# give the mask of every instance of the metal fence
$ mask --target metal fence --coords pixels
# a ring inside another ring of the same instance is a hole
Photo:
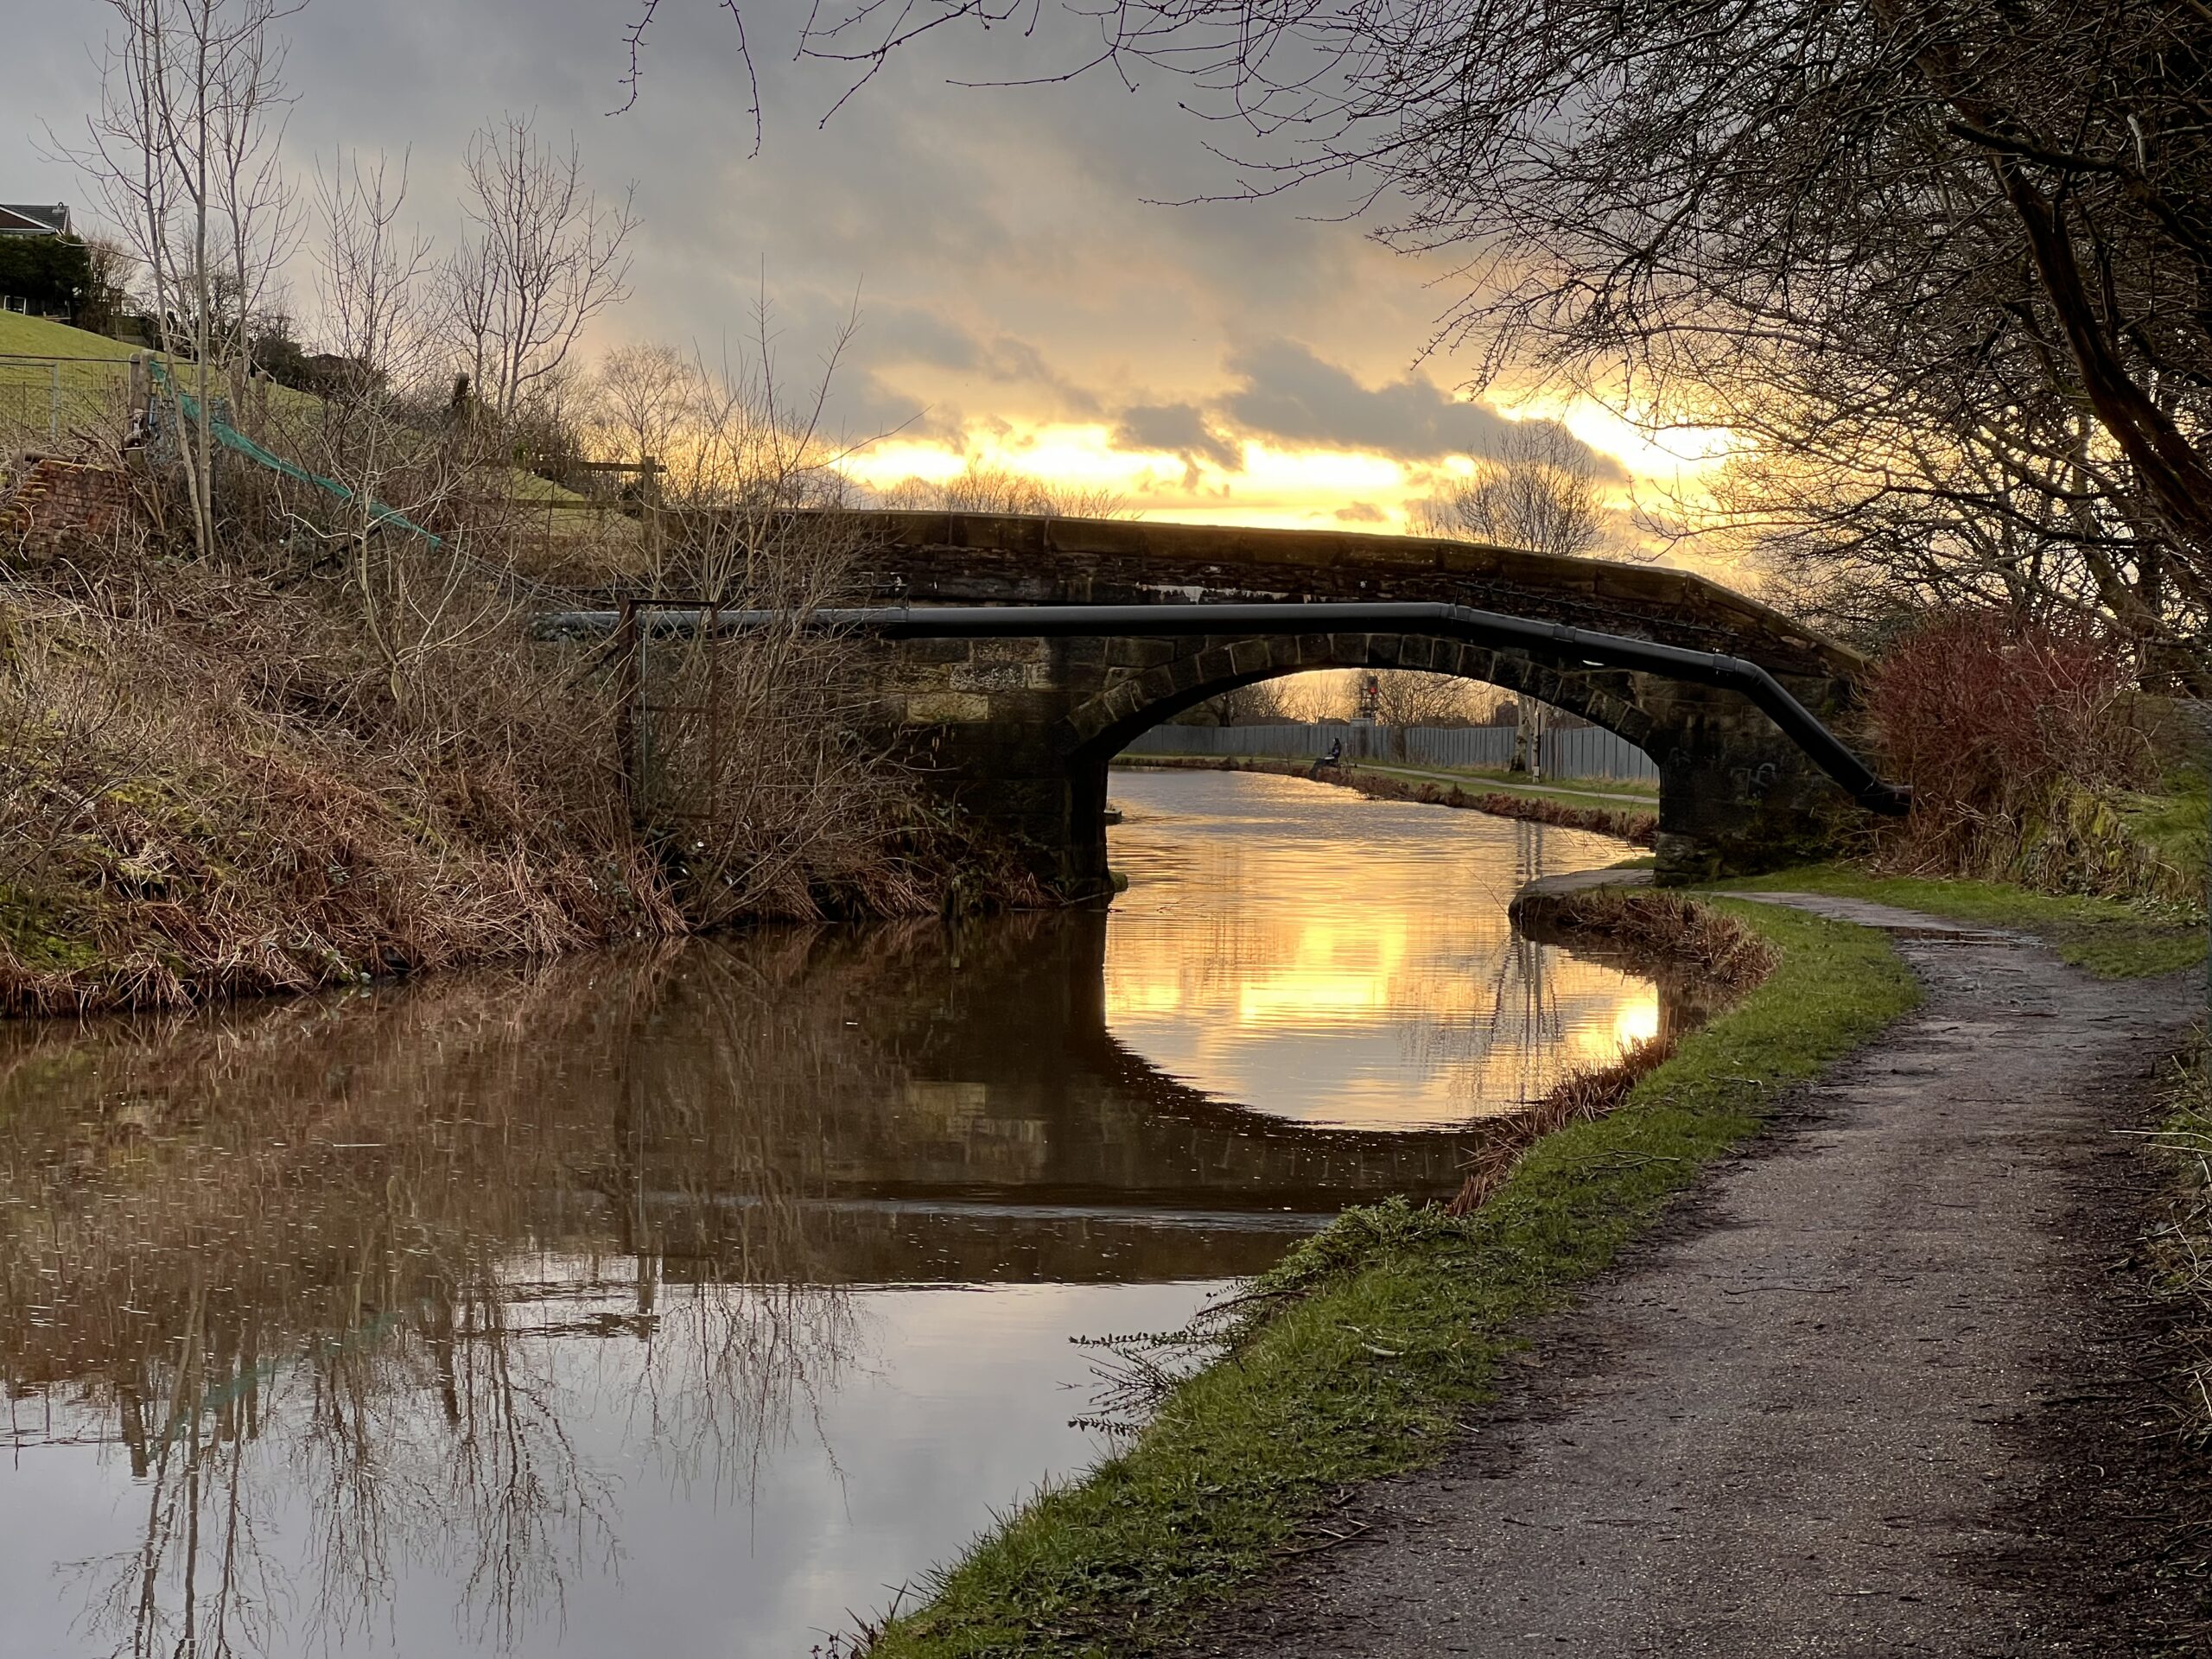
[[[1341,741],[1345,759],[1460,769],[1503,769],[1512,763],[1515,734],[1513,727],[1400,728],[1321,722],[1233,727],[1163,724],[1143,734],[1128,745],[1128,753],[1317,758]],[[1542,738],[1541,772],[1549,777],[1656,782],[1659,769],[1646,753],[1600,727],[1549,730]]]
[[[118,425],[133,397],[133,360],[130,358],[0,355],[0,444],[43,442],[57,445],[67,433],[82,429]]]

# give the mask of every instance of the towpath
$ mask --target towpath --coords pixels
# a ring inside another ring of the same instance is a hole
[[[2150,1176],[2137,1141],[2153,1065],[2175,1047],[2203,995],[2202,976],[2099,982],[2031,940],[1846,899],[1770,893],[1761,897],[1891,930],[1927,989],[1922,1007],[1802,1094],[1768,1134],[1685,1204],[1668,1228],[1540,1333],[1529,1365],[1442,1466],[1356,1494],[1330,1528],[1349,1541],[1297,1558],[1193,1643],[1193,1653],[1320,1656],[1669,1656],[2129,1654],[2188,1650],[2181,1597],[2142,1567],[2171,1493],[2133,1250]]]

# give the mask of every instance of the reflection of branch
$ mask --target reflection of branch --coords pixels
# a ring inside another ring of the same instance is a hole
[[[843,1019],[867,982],[835,962],[805,999],[785,995],[790,981],[820,966],[804,932],[690,951],[681,978],[653,956],[486,974],[417,990],[139,1023],[118,1041],[9,1033],[0,1069],[0,1367],[16,1390],[48,1391],[51,1442],[122,1441],[148,1491],[143,1533],[124,1554],[86,1562],[88,1627],[119,1654],[229,1653],[272,1639],[288,1576],[312,1575],[302,1629],[336,1640],[377,1623],[408,1573],[451,1571],[466,1624],[510,1646],[561,1609],[573,1573],[620,1557],[609,1485],[573,1438],[593,1353],[617,1356],[635,1452],[682,1481],[704,1472],[721,1491],[743,1486],[842,1378],[858,1334],[848,1300],[835,1288],[756,1281],[811,1276],[798,1169],[777,1161],[804,1114],[823,1101],[884,1097],[883,1061]],[[297,1564],[269,1560],[256,1524],[281,1503],[314,1516]],[[517,1243],[545,1239],[552,1216],[566,1242],[549,1290],[516,1274]],[[537,1316],[550,1294],[588,1313],[567,1328],[644,1338],[613,1348]],[[604,1088],[567,1079],[624,1077],[613,1164]],[[670,1289],[671,1236],[686,1281]],[[593,1308],[613,1287],[624,1311]]]

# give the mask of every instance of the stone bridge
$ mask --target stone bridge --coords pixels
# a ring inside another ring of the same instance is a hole
[[[1662,880],[1686,880],[1786,862],[1818,849],[1850,803],[1743,695],[1657,675],[1590,667],[1553,652],[1484,649],[1418,632],[1197,637],[883,640],[874,646],[881,716],[963,808],[1020,840],[1040,873],[1072,896],[1108,887],[1103,817],[1109,760],[1138,734],[1224,690],[1312,669],[1412,668],[1448,673],[1526,693],[1610,729],[1650,753],[1661,771],[1659,863]],[[1863,658],[1743,594],[1680,570],[1404,537],[931,512],[868,514],[863,588],[873,603],[1176,604],[1198,601],[1414,601],[1446,602],[1745,658],[1764,667],[1824,721],[1849,721]]]

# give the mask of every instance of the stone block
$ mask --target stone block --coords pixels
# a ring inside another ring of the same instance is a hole
[[[987,696],[960,692],[938,692],[911,696],[906,700],[906,720],[908,724],[934,724],[988,721],[991,713],[990,700]]]
[[[1367,665],[1370,660],[1369,651],[1370,637],[1363,633],[1337,633],[1331,636],[1331,655],[1338,665],[1355,667]]]
[[[1002,664],[1020,664],[1043,660],[1048,654],[1048,641],[1040,638],[1013,638],[1009,639],[980,639],[972,642],[971,660],[979,663]]]
[[[973,641],[955,639],[921,639],[899,642],[892,649],[895,655],[910,662],[939,664],[963,662],[969,660]]]
[[[1174,695],[1179,689],[1175,682],[1174,664],[1159,666],[1147,671],[1137,679],[1148,702],[1163,701]]]
[[[1020,688],[1025,682],[1025,664],[1007,662],[971,662],[951,666],[947,671],[947,683],[952,690],[987,692]]]

